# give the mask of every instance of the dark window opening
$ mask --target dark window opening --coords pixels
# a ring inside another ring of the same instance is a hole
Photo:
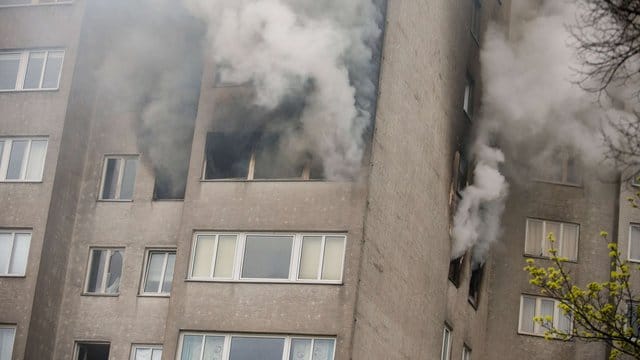
[[[283,179],[323,179],[323,169],[321,163],[308,154],[285,153],[280,147],[281,135],[274,132],[261,133],[257,132],[209,132],[207,136],[205,150],[204,180],[219,180],[223,179],[236,180]]]
[[[636,301],[630,301],[626,303],[628,307],[627,316],[628,325],[632,332],[635,337],[638,337],[640,334],[640,320],[638,314],[640,307],[640,302]]]
[[[464,149],[459,152],[459,159],[457,162],[457,168],[456,175],[457,173],[456,184],[456,192],[460,193],[465,189],[468,183],[468,162],[465,149]]]
[[[480,266],[473,270],[471,274],[471,277],[469,285],[469,290],[468,299],[471,304],[474,308],[477,308],[479,301],[480,289],[483,276],[484,272],[484,265],[480,265]]]
[[[109,358],[110,344],[90,343],[77,343],[77,356],[76,360],[108,360]]]
[[[451,259],[449,266],[448,279],[457,287],[459,286],[461,277],[461,273],[463,268],[464,256],[461,256],[457,258],[452,260]]]

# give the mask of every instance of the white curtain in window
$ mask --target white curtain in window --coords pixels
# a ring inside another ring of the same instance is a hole
[[[11,264],[9,269],[9,273],[14,274],[24,274],[26,270],[29,248],[30,244],[31,234],[27,233],[16,233],[15,236],[12,254],[11,257]]]
[[[579,229],[578,225],[565,223],[563,226],[563,234],[562,241],[560,241],[559,256],[568,258],[570,260],[577,260],[578,242],[578,237]]]
[[[202,345],[203,335],[185,335],[183,339],[182,349],[181,353],[180,360],[200,360],[200,356],[202,351]]]
[[[233,266],[235,254],[236,242],[236,235],[219,235],[214,274],[215,277],[226,278],[231,278],[233,275]]]
[[[630,258],[636,260],[640,260],[640,226],[636,225],[634,225],[630,227],[630,239],[629,237],[630,245]]]
[[[557,250],[559,246],[560,240],[560,234],[561,224],[556,222],[551,222],[545,221],[545,231],[543,243],[543,251],[542,256],[551,256],[549,251],[552,247]],[[554,237],[555,241],[553,245],[549,239],[550,234],[553,234],[553,239]]]
[[[311,360],[311,347],[312,339],[292,339],[290,355],[289,360]]]
[[[211,265],[213,254],[215,242],[215,235],[198,235],[196,241],[194,263],[192,273],[192,277],[210,277]]]
[[[326,339],[315,339],[313,347],[313,360],[333,360],[334,340]]]
[[[325,237],[325,245],[323,261],[322,279],[329,280],[340,280],[341,278],[342,263],[344,246],[344,237],[330,236]]]
[[[525,253],[528,254],[538,256],[542,255],[543,221],[532,219],[527,219],[527,224],[525,246]]]
[[[520,331],[528,333],[534,333],[534,323],[533,319],[535,316],[535,305],[536,301],[534,297],[522,296],[522,305],[520,323]]]
[[[27,163],[26,176],[25,174],[26,180],[37,181],[42,179],[43,166],[45,159],[47,144],[47,140],[35,140],[31,142],[31,148],[29,154],[29,158]]]
[[[13,346],[15,334],[15,328],[0,328],[0,360],[11,360],[12,356]]]
[[[303,239],[302,250],[300,263],[299,276],[300,279],[317,279],[320,258],[322,238],[321,236],[305,236]]]
[[[135,360],[152,360],[152,349],[148,348],[137,348],[135,354]]]

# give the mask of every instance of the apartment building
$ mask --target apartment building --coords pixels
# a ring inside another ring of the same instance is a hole
[[[630,189],[584,171],[577,182],[564,171],[559,179],[515,186],[506,208],[504,239],[484,266],[473,270],[468,255],[450,262],[450,225],[455,206],[470,177],[466,145],[478,115],[481,82],[478,58],[484,29],[491,20],[508,25],[510,2],[497,0],[450,1],[427,4],[417,1],[389,1],[386,5],[376,112],[361,170],[352,181],[326,181],[313,157],[280,172],[261,156],[275,135],[226,129],[224,105],[230,99],[241,99],[248,93],[246,84],[224,84],[218,80],[216,64],[197,53],[184,56],[199,65],[197,81],[190,83],[195,97],[193,119],[186,119],[189,143],[180,149],[185,181],[183,190],[167,191],[149,148],[140,144],[140,109],[123,105],[131,95],[126,85],[114,93],[109,72],[98,70],[106,57],[144,49],[117,48],[129,35],[126,26],[149,20],[117,12],[135,4],[97,0],[52,1],[36,0],[0,0],[0,204],[0,302],[0,360],[35,359],[107,360],[120,359],[500,359],[506,354],[524,358],[601,359],[606,349],[598,345],[546,341],[522,321],[525,311],[539,312],[546,303],[535,296],[522,269],[526,256],[539,256],[535,234],[558,228],[566,235],[566,251],[576,256],[574,267],[586,278],[608,274],[606,249],[586,234],[613,228],[636,259],[637,213],[618,204]],[[122,77],[135,83],[138,73],[126,73]],[[124,22],[109,22],[121,14]]]

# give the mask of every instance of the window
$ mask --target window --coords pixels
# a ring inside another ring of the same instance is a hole
[[[575,224],[527,218],[526,222],[525,239],[525,254],[534,256],[551,257],[549,251],[552,244],[547,237],[551,232],[556,240],[552,247],[557,250],[557,256],[566,258],[572,261],[576,261],[578,253],[579,225]]]
[[[158,250],[149,250],[147,256],[145,269],[143,277],[143,283],[141,293],[145,295],[168,295],[171,290],[176,255],[176,251]]]
[[[100,200],[131,200],[133,195],[136,174],[137,170],[138,156],[106,156],[104,162],[102,180],[100,190]]]
[[[640,334],[640,319],[638,318],[638,314],[640,302],[636,301],[627,301],[627,319],[628,323],[627,326],[632,330],[632,334],[637,338]]]
[[[519,333],[533,335],[543,336],[547,329],[542,325],[534,321],[534,317],[551,318],[551,322],[545,326],[553,327],[562,332],[570,333],[572,329],[572,319],[570,315],[565,315],[558,305],[560,302],[554,299],[535,296],[523,295],[521,297],[519,327]]]
[[[0,137],[0,181],[7,182],[36,182],[42,180],[43,173],[48,140],[40,137],[34,138],[6,137]]]
[[[13,353],[13,348],[15,337],[16,327],[12,325],[0,325],[0,360],[11,360]]]
[[[473,112],[474,90],[474,81],[472,77],[467,73],[464,93],[463,104],[463,110],[470,120],[473,118]]]
[[[480,0],[472,0],[473,4],[472,6],[471,27],[471,33],[474,39],[479,43],[480,37],[481,17],[480,19],[481,13],[481,5]]]
[[[542,166],[539,181],[576,186],[581,186],[581,172],[578,159],[568,151],[564,150],[557,150]]]
[[[64,50],[56,49],[28,50],[4,51],[0,51],[0,91],[35,90],[53,90],[58,89],[64,55]]]
[[[119,286],[122,274],[123,258],[124,249],[106,248],[92,248],[90,254],[85,292],[89,294],[119,294]]]
[[[181,336],[178,360],[252,360],[256,359],[267,360],[333,360],[335,351],[335,338],[286,336],[225,334],[210,333],[206,334],[198,333],[183,333]]]
[[[15,230],[0,229],[0,276],[21,276],[25,275],[31,239],[31,232],[22,230]]]
[[[443,333],[443,337],[441,353],[441,360],[448,360],[450,359],[451,349],[451,329],[447,326],[445,325]]]
[[[462,356],[462,360],[471,360],[471,350],[468,346],[464,345],[463,347]]]
[[[109,360],[110,344],[108,343],[86,343],[82,342],[76,344],[76,353],[74,357],[75,360]]]
[[[294,179],[306,180],[315,179],[324,179],[322,165],[309,155],[294,160],[280,154],[279,149],[280,136],[275,133],[260,133],[238,132],[233,133],[211,132],[207,134],[203,180],[229,180]]]
[[[457,287],[459,286],[460,282],[461,272],[462,272],[464,256],[461,256],[457,258],[450,261],[448,276],[448,279]]]
[[[338,234],[273,234],[241,233],[237,234],[225,233],[196,233],[193,241],[189,279],[196,280],[223,281],[258,281],[340,283],[342,279],[343,264],[346,236]]]
[[[131,360],[161,360],[162,356],[162,346],[156,345],[135,345],[132,347]]]
[[[469,285],[468,300],[475,309],[479,304],[480,289],[484,272],[484,264],[478,266],[472,271]]]
[[[640,224],[631,224],[629,230],[629,254],[628,258],[632,261],[640,261]]]

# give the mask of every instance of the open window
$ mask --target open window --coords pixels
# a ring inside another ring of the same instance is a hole
[[[464,255],[451,260],[449,266],[448,279],[457,287],[459,286],[464,262]]]
[[[471,304],[474,308],[477,308],[479,303],[479,298],[481,287],[482,280],[484,275],[484,263],[473,270],[472,271],[469,287],[468,299]]]
[[[78,342],[76,345],[76,352],[74,360],[109,360],[110,344],[108,343],[92,343]]]
[[[207,136],[205,150],[205,161],[203,175],[203,180],[254,180],[297,179],[302,180],[323,179],[323,172],[321,164],[309,154],[302,156],[292,156],[281,150],[280,143],[282,135],[274,132],[209,132]]]

